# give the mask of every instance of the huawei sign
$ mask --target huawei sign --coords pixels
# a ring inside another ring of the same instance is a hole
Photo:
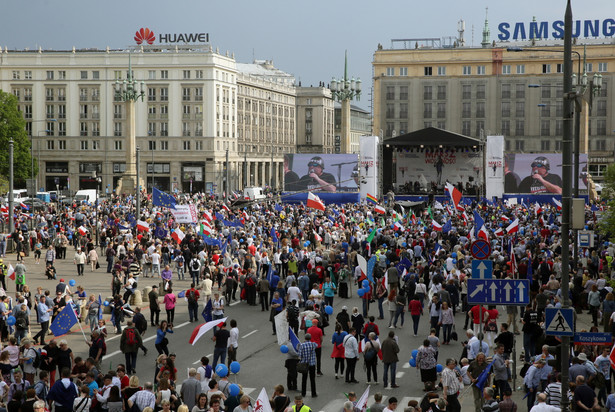
[[[145,42],[150,45],[152,45],[156,39],[154,32],[148,28],[140,28],[135,34],[134,39],[139,46]]]

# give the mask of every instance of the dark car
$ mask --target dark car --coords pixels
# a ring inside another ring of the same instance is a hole
[[[28,206],[30,212],[35,211],[39,211],[46,210],[47,208],[47,204],[41,200],[37,198],[30,198],[22,201],[20,202]]]

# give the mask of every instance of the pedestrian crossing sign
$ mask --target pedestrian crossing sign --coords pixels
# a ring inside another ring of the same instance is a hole
[[[570,308],[545,308],[545,331],[546,335],[559,336],[574,336],[574,309]]]

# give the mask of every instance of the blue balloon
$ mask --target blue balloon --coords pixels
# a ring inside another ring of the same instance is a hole
[[[412,351],[411,354],[413,359],[417,359],[416,358],[418,354],[418,350],[416,349]]]
[[[453,252],[451,256],[454,258],[457,258],[457,253],[455,252]]]
[[[222,364],[218,364],[216,367],[215,371],[218,376],[222,378],[228,375],[228,369],[226,365]]]
[[[325,308],[325,313],[328,315],[332,315],[334,311],[332,307],[332,306],[327,305]]]
[[[360,298],[364,296],[365,292],[363,289],[359,289],[357,292],[357,293]]]
[[[443,365],[439,364],[437,364],[436,369],[438,373],[441,373],[443,370],[444,369]]]
[[[7,319],[7,324],[10,326],[12,326],[16,324],[16,318],[13,316],[9,316]]]
[[[457,259],[453,259],[453,261],[452,261],[455,266],[457,263]]]
[[[230,396],[237,396],[240,392],[240,387],[236,384],[234,383],[229,385],[229,392]]]
[[[230,365],[230,369],[231,373],[236,374],[240,371],[240,363],[237,361],[232,361]]]
[[[293,251],[292,247],[291,249],[290,247],[288,250],[289,253],[292,253]]]
[[[109,302],[108,301],[104,301],[103,304],[105,306],[109,306]]]
[[[407,243],[406,242],[402,242],[402,247],[406,247],[407,245]]]
[[[311,327],[312,325],[312,320],[309,319],[305,321],[305,326],[307,327]]]
[[[304,242],[304,247],[308,247],[310,243],[311,242],[308,241]]]
[[[362,285],[364,289],[365,288],[369,287],[369,280],[366,279],[362,281]]]
[[[411,358],[409,361],[410,366],[412,367],[416,367],[416,358]]]
[[[69,284],[72,288],[73,287],[76,285],[76,281],[73,279],[72,278],[69,282]]]
[[[281,353],[284,353],[285,354],[289,352],[289,349],[287,345],[281,345],[280,347]]]

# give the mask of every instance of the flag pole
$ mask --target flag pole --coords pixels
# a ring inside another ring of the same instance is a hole
[[[77,322],[82,333],[85,341],[86,343],[88,342],[86,336],[82,327],[81,322],[77,321],[79,322]]]

